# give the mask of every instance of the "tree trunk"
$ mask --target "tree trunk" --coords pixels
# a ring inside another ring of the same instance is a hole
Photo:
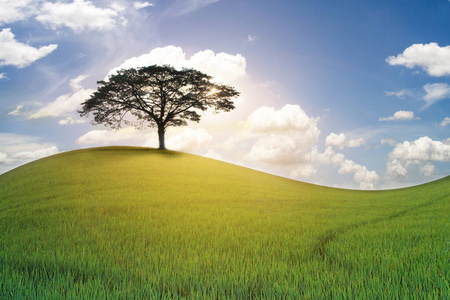
[[[159,150],[165,150],[165,130],[164,125],[160,125],[162,126],[158,126],[159,145]]]

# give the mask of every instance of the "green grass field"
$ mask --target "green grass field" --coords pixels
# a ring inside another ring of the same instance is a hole
[[[298,182],[198,156],[143,148],[110,147],[66,152],[25,165],[0,176],[0,299],[166,299],[170,298],[227,299],[450,299],[450,177],[416,187],[385,191],[357,191],[329,188]]]

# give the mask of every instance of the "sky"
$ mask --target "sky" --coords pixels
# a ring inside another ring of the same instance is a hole
[[[161,64],[193,68],[213,76],[215,81],[234,86],[242,94],[235,101],[236,110],[216,114],[205,112],[200,123],[191,123],[186,127],[168,128],[165,145],[170,149],[187,152],[314,184],[353,189],[390,189],[416,185],[447,176],[450,170],[450,0],[312,1],[226,0],[156,0],[150,1],[56,0],[0,0],[0,174],[39,158],[66,151],[99,146],[126,145],[158,147],[156,129],[124,127],[119,132],[101,125],[91,125],[89,117],[81,118],[76,110],[98,88],[97,81],[105,79],[119,69]]]

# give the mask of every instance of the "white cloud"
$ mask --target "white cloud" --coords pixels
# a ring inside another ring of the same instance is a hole
[[[362,138],[347,140],[347,139],[344,133],[340,133],[339,135],[333,132],[326,137],[326,146],[336,146],[342,149],[346,147],[352,148],[359,147],[364,144],[365,144],[365,140]]]
[[[396,143],[397,142],[393,139],[382,139],[381,142],[382,145],[387,144],[391,146],[394,146]]]
[[[250,152],[250,156],[252,160],[265,162],[277,165],[289,165],[305,161],[303,156],[307,150],[307,145],[301,145],[301,136],[292,136],[280,134],[272,134],[259,138],[257,141],[252,147]],[[313,143],[308,146],[311,146],[315,143]]]
[[[411,91],[410,90],[402,89],[404,90],[396,91],[387,91],[384,93],[388,96],[397,96],[395,97],[401,98],[405,96],[411,95]]]
[[[441,127],[444,127],[450,124],[450,117],[446,117],[441,123],[441,125],[440,123]]]
[[[297,178],[301,177],[305,178],[309,178],[315,175],[316,175],[317,171],[318,171],[318,167],[312,164],[308,163],[303,163],[305,164],[301,164],[293,168],[290,174],[291,177]]]
[[[126,11],[127,7],[118,2],[113,2],[110,6],[111,9],[119,13]],[[124,25],[127,23],[126,19],[122,17],[121,19]]]
[[[36,18],[40,22],[49,26],[53,29],[56,29],[60,27],[68,27],[76,32],[80,32],[88,30],[109,30],[115,28],[119,20],[123,23],[124,19],[119,17],[119,13],[117,10],[110,8],[97,8],[92,2],[83,0],[75,0],[70,3],[58,2],[53,3],[51,2],[45,2],[41,8],[40,13]]]
[[[25,160],[42,158],[43,157],[50,156],[58,153],[59,152],[56,146],[52,146],[52,147],[30,151],[22,151],[18,152],[11,156],[13,157],[11,158]]]
[[[55,154],[59,152],[57,147],[51,143],[43,143],[39,142],[39,138],[30,136],[7,133],[0,133],[0,173],[5,172],[24,163],[26,163],[32,160]]]
[[[341,149],[343,149],[346,143],[346,138],[344,133],[340,133],[339,135],[332,132],[326,138],[326,146],[336,146],[340,148]]]
[[[0,25],[10,23],[17,21],[22,20],[28,17],[31,12],[35,9],[34,4],[37,1],[33,0],[0,0]]]
[[[0,165],[9,164],[13,163],[14,161],[14,160],[10,158],[8,154],[3,152],[0,152]]]
[[[440,141],[434,141],[426,136],[411,142],[405,141],[396,145],[394,149],[388,156],[392,159],[397,159],[411,163],[430,161],[450,161],[450,145],[447,145]]]
[[[0,80],[4,79],[8,79],[6,75],[6,73],[0,73]]]
[[[411,142],[405,141],[396,145],[392,152],[389,153],[389,161],[387,164],[387,174],[394,176],[392,177],[406,176],[407,170],[406,168],[411,165],[420,165],[422,174],[430,174],[434,173],[434,166],[432,170],[430,166],[423,166],[423,164],[433,161],[450,161],[450,144],[439,141],[435,141],[426,136]]]
[[[346,146],[350,148],[360,147],[361,145],[365,144],[365,140],[363,138],[359,138],[357,139],[349,140]]]
[[[386,118],[386,117],[379,118],[379,121],[401,121],[408,120],[419,119],[418,117],[414,117],[414,112],[410,111],[398,111],[393,114],[395,115]]]
[[[87,77],[85,75],[81,75],[76,78],[71,80],[70,85],[72,89],[73,93],[60,96],[50,103],[46,105],[42,108],[29,116],[29,119],[41,118],[46,117],[56,117],[67,114],[75,112],[79,107],[80,109],[80,104],[90,97],[96,90],[90,89],[83,89],[80,82]]]
[[[255,41],[257,37],[256,36],[248,35],[245,41],[245,42],[250,43]]]
[[[212,50],[205,50],[196,53],[191,57],[190,62],[192,67],[215,77],[216,80],[221,81],[227,82],[232,81],[246,77],[246,60],[241,54],[231,55],[223,52],[215,54]]]
[[[105,130],[93,130],[83,135],[76,140],[76,143],[82,145],[134,145],[139,146],[144,144],[150,137],[150,136],[147,132],[143,132],[132,127],[127,127],[121,129],[117,131]]]
[[[318,118],[309,117],[298,105],[286,105],[278,110],[271,107],[260,107],[253,112],[242,125],[242,131],[239,137],[232,137],[223,143],[223,147],[229,149],[252,162],[257,162],[259,167],[264,166],[274,173],[295,178],[310,178],[316,175],[321,165],[333,165],[339,167],[339,174],[352,174],[361,189],[373,189],[380,179],[376,171],[369,171],[366,167],[345,159],[344,155],[333,150],[332,145],[344,147],[358,147],[366,142],[361,138],[351,140],[347,139],[344,134],[330,134],[327,140],[327,147],[323,152],[319,152],[317,144],[320,131],[317,126]],[[244,150],[250,148],[249,152]]]
[[[186,55],[180,47],[171,46],[167,46],[162,48],[155,48],[148,53],[137,57],[133,57],[126,60],[119,66],[109,71],[107,77],[115,73],[121,69],[135,68],[153,65],[161,65],[168,64],[173,66],[178,69],[184,67],[193,68],[203,72],[214,77],[214,80],[228,82],[246,77],[246,60],[241,54],[232,55],[225,53],[219,53],[215,54],[212,50],[206,50],[195,53],[191,58],[187,59]]]
[[[217,160],[222,160],[222,156],[211,149],[209,149],[207,153],[202,156],[210,158]]]
[[[63,119],[58,122],[59,125],[66,125],[71,124],[69,125],[77,124],[81,124],[86,122],[86,120],[84,119],[73,119],[72,117],[68,117],[65,119]]]
[[[346,160],[342,162],[338,171],[339,174],[349,174],[353,173],[355,181],[359,183],[361,189],[374,189],[375,184],[380,180],[378,174],[374,171],[368,171],[367,167],[355,163],[355,162],[346,159]]]
[[[133,2],[133,6],[134,8],[139,10],[140,9],[146,8],[147,7],[151,7],[155,5],[152,3],[147,2],[143,2],[135,1],[137,2]]]
[[[8,113],[8,115],[17,116],[24,114],[21,111],[21,109],[25,106],[21,105],[18,105],[15,110],[12,111]]]
[[[287,104],[279,110],[275,110],[275,108],[263,106],[257,109],[247,118],[247,122],[251,131],[258,133],[281,132],[296,131],[309,132],[311,136],[317,137],[320,133],[317,127],[318,118],[312,118],[307,115],[299,105],[293,105]]]
[[[156,132],[149,130],[142,130],[131,127],[126,127],[116,131],[108,130],[93,130],[88,132],[77,139],[75,143],[82,145],[100,145],[104,146],[109,145],[131,145],[157,148],[158,138]],[[165,142],[167,149],[186,152],[192,152],[196,149],[206,145],[211,141],[212,137],[206,130],[202,129],[180,128],[170,128],[166,133],[166,137]]]
[[[360,189],[374,189],[376,184],[381,179],[375,171],[370,171],[364,166],[357,164],[353,161],[346,159],[342,153],[335,153],[331,146],[328,146],[323,153],[319,153],[316,145],[307,155],[307,157],[311,163],[328,164],[332,164],[339,167],[338,174],[354,174],[354,179],[359,185]]]
[[[0,152],[0,174],[12,168],[31,161],[53,155],[59,153],[58,147],[52,146],[48,148],[42,148],[34,150],[26,151],[21,151],[14,153],[10,153]],[[9,165],[10,166],[5,168],[5,165]]]
[[[422,88],[425,90],[426,94],[423,98],[426,102],[425,108],[428,107],[437,102],[444,99],[450,98],[450,85],[443,83],[437,83],[433,84],[427,84]]]
[[[328,146],[323,153],[320,153],[317,146],[315,146],[306,154],[306,158],[307,158],[309,162],[315,163],[326,164],[333,164],[337,166],[344,162],[345,160],[345,156],[341,153],[335,153],[331,146]]]
[[[408,68],[420,67],[426,71],[430,76],[439,76],[450,75],[450,46],[441,47],[436,43],[430,43],[428,44],[414,44],[406,49],[405,49],[403,53],[396,56],[390,56],[385,60],[391,65],[402,65]]]
[[[204,145],[211,141],[212,137],[206,130],[202,129],[197,129],[185,128],[181,133],[173,135],[168,135],[168,138],[166,140],[166,145],[168,149],[179,151],[190,152],[196,148]]]
[[[261,107],[254,111],[247,119],[246,123],[251,132],[264,135],[258,139],[251,149],[250,153],[250,157],[254,160],[266,162],[273,164],[290,164],[303,161],[305,155],[309,149],[317,143],[318,138],[320,131],[317,126],[318,118],[309,118],[299,105],[286,105],[279,110],[269,107]]]
[[[426,164],[420,167],[420,173],[425,176],[428,177],[433,176],[435,172],[435,166],[429,163]]]
[[[57,44],[51,44],[47,46],[43,46],[39,48],[35,48],[29,45],[18,42],[15,39],[15,37],[10,28],[4,28],[0,33],[0,66],[6,65],[10,65],[15,66],[21,68],[28,66],[34,62],[48,55],[52,52],[57,48]]]
[[[393,159],[395,160],[388,161],[387,164],[387,169],[386,173],[390,176],[394,178],[399,178],[406,177],[407,171],[406,169],[399,160]]]
[[[83,90],[77,91],[71,94],[67,94],[60,96],[50,103],[36,112],[30,115],[29,118],[30,119],[49,117],[57,117],[65,114],[74,112],[80,105],[84,101],[90,97],[94,90],[89,89]]]

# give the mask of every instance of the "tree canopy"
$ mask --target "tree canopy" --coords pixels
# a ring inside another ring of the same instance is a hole
[[[112,75],[105,81],[98,81],[99,86],[97,91],[92,94],[90,98],[82,103],[82,109],[78,111],[81,116],[93,115],[93,124],[104,124],[116,129],[121,128],[123,124],[139,127],[147,126],[158,128],[159,144],[159,149],[165,149],[165,132],[168,126],[186,126],[188,121],[200,122],[201,117],[200,112],[212,108],[214,112],[229,111],[235,108],[232,98],[238,97],[240,93],[230,86],[213,82],[212,77],[197,70],[185,68],[178,70],[168,65],[161,66],[153,65],[147,67],[123,69]]]

